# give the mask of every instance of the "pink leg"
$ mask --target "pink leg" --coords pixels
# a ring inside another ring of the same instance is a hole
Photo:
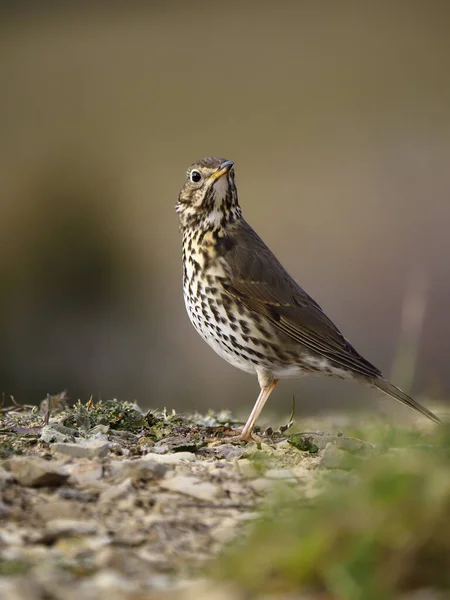
[[[260,393],[248,419],[244,427],[240,436],[240,439],[244,441],[250,441],[254,425],[271,393],[278,383],[278,379],[275,379],[270,375],[264,372],[261,373],[258,373],[258,377],[261,388]]]

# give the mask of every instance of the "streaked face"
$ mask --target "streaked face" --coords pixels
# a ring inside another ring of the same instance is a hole
[[[236,190],[234,182],[234,173],[232,161],[219,158],[205,158],[191,165],[186,173],[186,180],[181,190],[175,207],[183,226],[195,223],[202,219],[208,219],[213,220],[226,210],[230,210],[233,200],[237,203]]]

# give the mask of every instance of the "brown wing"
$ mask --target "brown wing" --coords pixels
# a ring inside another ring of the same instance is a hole
[[[239,221],[234,227],[219,243],[218,250],[224,256],[229,267],[229,278],[222,282],[224,288],[231,296],[240,301],[249,309],[262,315],[281,332],[314,353],[330,360],[334,366],[346,369],[371,379],[382,376],[380,371],[359,355],[317,304],[290,276],[260,238],[245,221]]]

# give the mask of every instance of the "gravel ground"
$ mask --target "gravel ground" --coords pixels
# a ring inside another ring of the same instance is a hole
[[[351,477],[349,473],[338,468],[342,454],[349,453],[364,456],[374,451],[369,444],[340,435],[310,434],[287,436],[285,432],[265,432],[257,441],[243,445],[228,438],[233,432],[226,415],[182,417],[154,411],[145,414],[134,404],[115,402],[94,404],[92,400],[84,405],[79,403],[70,409],[55,402],[49,419],[48,404],[31,409],[14,406],[2,409],[0,425],[0,599],[5,600],[94,600],[173,598],[239,598],[238,592],[208,582],[208,563],[228,544],[245,535],[263,505],[283,486],[300,499],[315,497],[330,477]]]

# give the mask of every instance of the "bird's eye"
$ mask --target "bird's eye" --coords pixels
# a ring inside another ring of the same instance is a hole
[[[197,183],[201,181],[202,177],[200,172],[196,170],[192,170],[190,173],[190,180],[195,183]]]

